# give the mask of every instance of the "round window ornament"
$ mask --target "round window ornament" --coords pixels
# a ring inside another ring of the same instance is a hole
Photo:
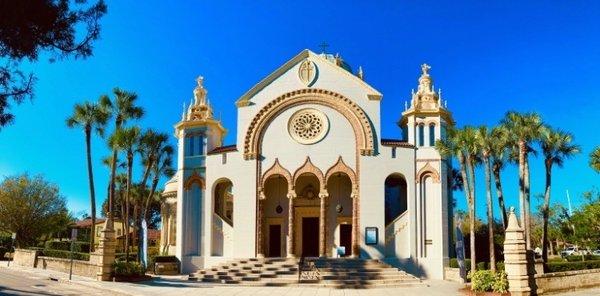
[[[288,125],[288,131],[291,137],[300,144],[304,144],[306,145],[313,144],[323,139],[328,131],[329,125],[328,119],[324,113],[318,110],[311,108],[305,108],[307,109],[302,109],[294,113],[290,118]]]
[[[336,211],[339,215],[340,214],[343,212],[343,206],[340,204],[339,203],[336,207]]]

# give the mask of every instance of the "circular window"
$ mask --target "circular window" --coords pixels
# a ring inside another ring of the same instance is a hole
[[[303,109],[296,112],[291,116],[288,125],[288,131],[293,139],[302,144],[312,144],[317,142],[324,138],[328,130],[329,125],[328,120],[325,114],[318,110],[310,108],[311,109]]]

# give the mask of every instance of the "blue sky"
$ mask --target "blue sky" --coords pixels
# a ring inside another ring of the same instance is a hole
[[[74,214],[89,209],[83,132],[66,128],[64,121],[75,103],[85,100],[95,100],[116,86],[137,92],[147,113],[141,125],[172,133],[174,123],[180,118],[182,103],[190,100],[197,75],[203,75],[215,111],[230,131],[225,143],[234,143],[236,112],[234,101],[261,79],[304,48],[320,52],[319,43],[328,42],[328,52],[338,53],[356,69],[362,64],[367,82],[384,94],[382,105],[382,138],[399,138],[400,132],[395,124],[412,89],[416,87],[421,63],[431,64],[436,87],[440,87],[458,125],[495,125],[507,110],[539,112],[547,123],[572,132],[584,152],[554,172],[553,201],[566,204],[565,190],[569,190],[576,205],[581,193],[599,184],[600,177],[587,166],[588,155],[594,146],[599,145],[600,86],[600,4],[595,1],[518,1],[409,1],[345,1],[270,1],[204,1],[146,1],[143,6],[131,1],[108,1],[108,13],[102,21],[101,39],[95,43],[94,56],[86,60],[66,60],[50,63],[47,56],[23,68],[35,72],[38,77],[35,100],[11,108],[17,118],[14,124],[0,130],[0,176],[22,173],[41,174],[60,186]],[[93,148],[97,193],[100,200],[106,196],[108,170],[101,165],[100,159],[109,153],[103,141],[94,137]],[[502,174],[509,205],[518,205],[517,176],[515,168],[509,168]],[[532,159],[532,196],[543,192],[544,180],[542,160]],[[478,215],[484,216],[484,184],[481,172],[478,181]],[[459,208],[465,208],[463,193],[456,193]]]

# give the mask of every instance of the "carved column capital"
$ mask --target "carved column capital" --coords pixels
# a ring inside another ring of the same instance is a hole
[[[287,198],[289,199],[293,199],[297,198],[297,195],[295,191],[291,190],[287,193]]]

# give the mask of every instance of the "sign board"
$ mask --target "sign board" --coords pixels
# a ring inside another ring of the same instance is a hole
[[[366,227],[365,230],[365,244],[368,245],[376,245],[378,241],[378,228],[376,227]]]

